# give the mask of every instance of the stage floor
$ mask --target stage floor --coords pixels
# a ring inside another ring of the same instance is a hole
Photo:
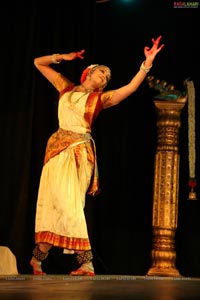
[[[180,278],[144,276],[106,275],[97,275],[93,277],[83,276],[74,277],[67,275],[49,275],[43,276],[23,275],[9,276],[0,276],[0,300],[85,300],[153,300],[200,300],[200,278],[181,277]]]

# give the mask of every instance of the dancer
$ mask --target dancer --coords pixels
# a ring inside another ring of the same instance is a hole
[[[55,70],[52,65],[76,59],[77,58],[83,59],[85,50],[63,54],[56,54],[39,57],[34,59],[34,65],[42,74],[57,90],[59,94],[58,113],[59,127],[57,131],[50,136],[47,145],[38,193],[35,221],[35,246],[30,263],[33,269],[33,274],[38,275],[44,275],[41,264],[47,257],[50,249],[53,247],[63,248],[64,253],[75,253],[79,265],[78,269],[71,271],[70,275],[87,275],[91,276],[95,275],[93,264],[93,257],[84,212],[85,200],[86,194],[95,195],[98,191],[99,186],[95,144],[91,134],[92,125],[97,116],[102,110],[116,105],[125,99],[137,90],[146,77],[152,66],[154,59],[164,46],[164,43],[160,45],[161,35],[157,39],[152,39],[153,47],[144,47],[144,53],[145,59],[142,63],[138,71],[130,81],[125,85],[116,89],[104,91],[111,77],[111,71],[108,66],[95,64],[88,66],[83,72],[80,79],[80,84],[76,85],[67,78]]]

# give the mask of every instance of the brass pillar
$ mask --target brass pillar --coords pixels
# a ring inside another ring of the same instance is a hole
[[[154,103],[158,114],[157,121],[157,146],[154,165],[154,180],[153,203],[153,213],[152,224],[153,232],[152,261],[152,265],[147,274],[149,276],[164,276],[181,277],[176,267],[175,235],[177,227],[178,207],[179,179],[179,129],[181,125],[180,116],[182,110],[186,102],[186,98],[182,98],[175,100],[167,100],[154,99]]]

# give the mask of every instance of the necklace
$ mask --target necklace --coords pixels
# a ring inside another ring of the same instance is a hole
[[[80,100],[80,99],[86,95],[88,93],[86,92],[84,93],[74,101],[72,101],[72,96],[74,93],[74,91],[72,91],[69,96],[69,107],[72,111],[74,109],[76,105]]]
[[[81,84],[81,87],[83,87],[86,93],[87,91],[89,93],[94,91],[94,89],[88,89],[83,85],[85,84]]]
[[[84,88],[85,92],[79,91],[83,93],[83,94],[74,101],[72,101],[72,95],[75,94],[73,93],[77,91],[78,92],[76,89],[72,90],[69,96],[69,107],[72,111],[75,107],[75,106],[80,100],[82,98],[87,94],[93,91],[93,89],[90,90],[85,88],[86,87],[82,84],[80,85]]]

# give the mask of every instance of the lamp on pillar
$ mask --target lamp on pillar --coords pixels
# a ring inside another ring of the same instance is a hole
[[[173,85],[168,85],[166,81],[161,81],[150,75],[147,80],[150,87],[159,90],[160,94],[154,98],[154,103],[158,114],[157,123],[157,146],[154,165],[154,181],[153,204],[153,218],[152,222],[153,232],[152,265],[147,274],[147,276],[160,276],[181,277],[176,267],[175,235],[177,227],[178,211],[179,174],[179,163],[180,159],[179,154],[179,129],[181,125],[180,116],[182,110],[187,100],[187,94],[176,91]]]

